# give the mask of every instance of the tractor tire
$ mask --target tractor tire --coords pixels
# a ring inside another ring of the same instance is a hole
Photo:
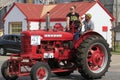
[[[105,74],[108,70],[109,66],[110,68],[111,56],[109,46],[106,41],[106,40],[101,37],[96,35],[91,35],[93,36],[90,36],[82,42],[82,44],[78,47],[77,51],[78,51],[76,54],[77,60],[76,58],[76,63],[79,70],[79,71],[84,78],[89,79],[96,79],[100,78],[105,75]]]
[[[6,56],[6,49],[1,47],[0,48],[0,55],[2,56]]]
[[[46,63],[41,62],[37,62],[32,68],[30,72],[31,80],[50,80],[51,75],[51,71],[49,65]]]
[[[58,76],[68,76],[73,72],[71,71],[67,71],[69,72],[65,72],[53,73],[56,74]]]
[[[19,77],[17,75],[13,75],[9,74],[9,69],[11,65],[10,62],[6,61],[5,61],[1,67],[1,72],[3,76],[6,80],[15,80]]]

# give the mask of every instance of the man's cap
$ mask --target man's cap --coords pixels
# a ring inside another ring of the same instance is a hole
[[[89,13],[88,13],[84,15],[87,16],[90,18],[93,16]]]

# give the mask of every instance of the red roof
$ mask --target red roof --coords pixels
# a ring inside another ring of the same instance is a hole
[[[53,19],[55,19],[59,20],[60,19],[65,20],[67,13],[68,15],[69,9],[72,5],[76,5],[77,7],[76,12],[78,12],[81,17],[84,13],[85,15],[85,11],[86,12],[97,2],[90,2],[92,3],[88,2],[72,2],[74,3],[69,3],[57,4],[57,6],[50,11],[51,15],[52,20]],[[87,5],[87,6],[86,7],[86,5]]]
[[[14,4],[8,12],[4,18],[5,18],[10,11],[11,11],[14,6],[17,6],[21,11],[27,18],[27,20],[32,21],[45,21],[46,12],[49,11],[50,13],[51,21],[64,21],[66,20],[66,16],[69,11],[69,9],[72,5],[76,5],[77,6],[77,10],[76,10],[79,14],[80,16],[84,15],[87,11],[97,3],[106,11],[113,21],[114,19],[114,18],[106,8],[98,1],[89,2],[85,1],[87,2],[79,2],[63,3],[51,5],[47,5],[35,4],[30,4],[18,3],[14,3]]]
[[[16,3],[15,4],[24,14],[27,18],[29,21],[29,19],[34,20],[39,20],[40,18],[40,14],[42,13],[43,5],[38,5],[30,4]]]

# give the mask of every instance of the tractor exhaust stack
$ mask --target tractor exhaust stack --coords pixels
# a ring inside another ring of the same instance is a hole
[[[50,14],[51,13],[47,12],[46,19],[46,30],[48,31],[50,27]]]

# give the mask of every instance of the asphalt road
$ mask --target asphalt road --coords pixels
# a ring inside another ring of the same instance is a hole
[[[107,72],[105,76],[104,76],[100,79],[93,79],[96,80],[120,80],[120,55],[113,55],[112,58],[111,67],[110,67],[108,72]],[[63,77],[57,77],[57,76],[53,74],[50,80],[87,80],[85,79],[76,71],[74,71],[75,72],[70,75],[71,76]],[[10,57],[0,56],[0,67],[4,61]],[[16,80],[31,80],[29,76],[25,77],[21,77]],[[2,76],[1,71],[0,72],[0,80],[5,80]]]

